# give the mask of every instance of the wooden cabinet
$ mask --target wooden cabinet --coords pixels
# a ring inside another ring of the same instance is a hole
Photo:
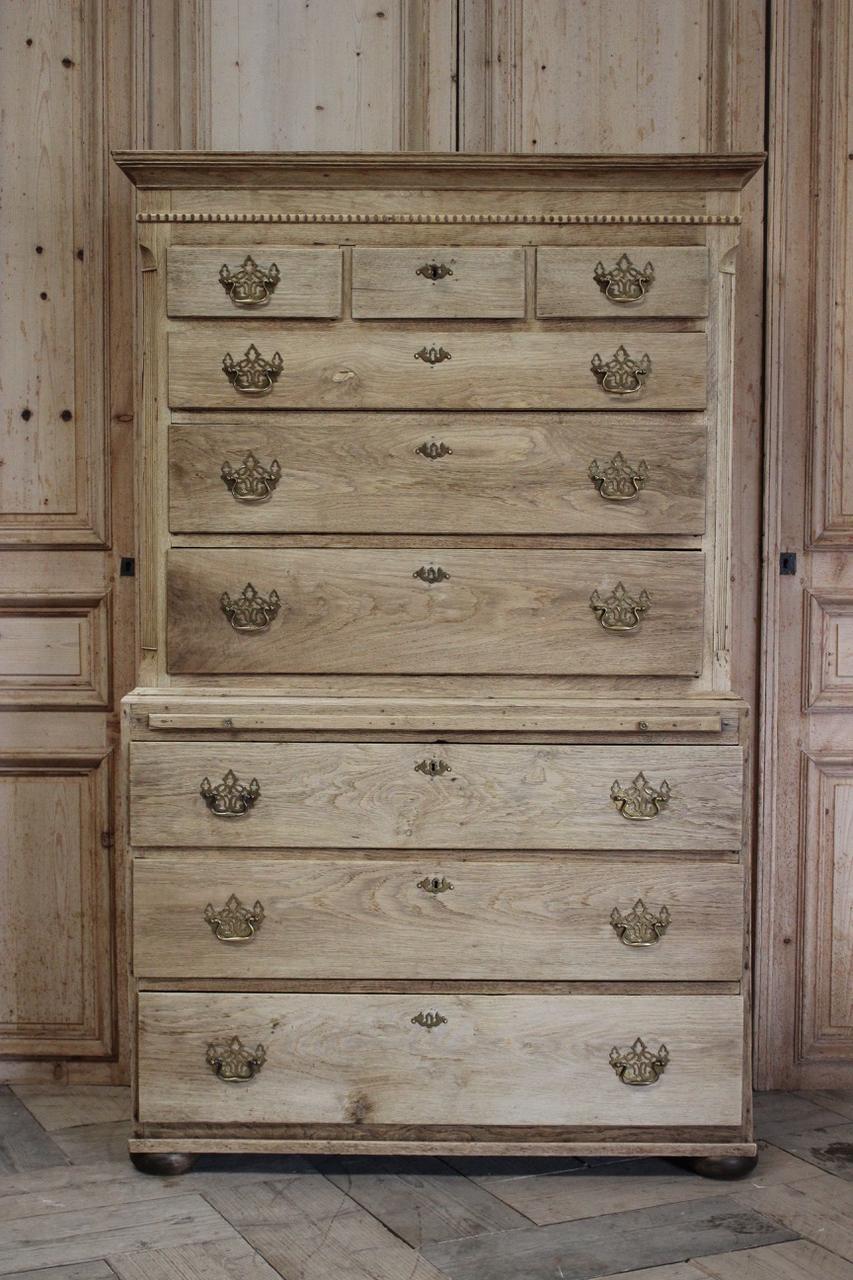
[[[598,162],[534,157],[338,158],[333,169],[316,157],[126,155],[118,160],[137,184],[143,265],[142,586],[143,685],[125,701],[137,1031],[135,1154],[206,1151],[654,1152],[751,1158],[746,928],[749,883],[744,792],[747,708],[729,693],[732,287],[741,185],[756,167],[751,157]]]

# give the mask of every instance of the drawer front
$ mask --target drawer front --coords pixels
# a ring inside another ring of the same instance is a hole
[[[560,859],[559,863],[463,861],[442,855],[417,861],[179,862],[137,859],[134,866],[134,971],[139,978],[325,978],[583,980],[739,980],[742,967],[742,879],[740,866],[674,863],[651,859],[623,860]]]
[[[704,333],[608,329],[545,333],[513,332],[487,327],[442,329],[424,325],[377,329],[372,326],[270,327],[198,324],[169,334],[169,404],[174,408],[254,408],[262,397],[263,408],[597,409],[702,409],[706,402],[706,338]]]
[[[179,550],[170,552],[168,572],[168,669],[174,673],[504,673],[699,675],[701,664],[704,558],[702,552],[467,550],[426,546],[404,550],[369,549]]]
[[[705,317],[708,313],[708,251],[705,247],[613,246],[586,246],[582,248],[541,247],[537,251],[536,313],[539,318],[564,317],[635,319],[658,317]]]
[[[131,748],[131,841],[140,846],[462,849],[735,850],[741,846],[742,755],[738,748],[723,746],[590,746],[382,743],[135,742]],[[668,801],[636,805],[639,775]],[[244,812],[234,818],[210,811],[223,795]],[[214,797],[202,795],[204,780],[223,789]],[[247,800],[244,792],[255,779],[255,795]],[[649,811],[648,821],[625,815]],[[610,795],[614,785],[628,800]]]
[[[256,312],[266,317],[337,318],[341,312],[341,251],[336,248],[287,248],[271,246],[229,246],[209,248],[170,246],[167,255],[167,312],[173,316],[232,317],[246,321]]]
[[[743,1012],[740,996],[508,995],[218,994],[142,992],[139,1004],[139,1117],[142,1122],[437,1124],[499,1125],[739,1125],[742,1118]],[[624,1055],[639,1037],[646,1047],[646,1074],[661,1073],[654,1084],[631,1087],[618,1075]],[[250,1078],[227,1083],[216,1072],[226,1075],[255,1072]],[[233,1036],[240,1039],[232,1054],[226,1053]]]
[[[525,314],[525,264],[523,248],[454,248],[429,246],[418,248],[354,248],[352,258],[352,313],[354,318],[523,318]]]
[[[543,415],[302,414],[279,416],[254,414],[223,422],[172,424],[170,431],[170,520],[173,531],[202,532],[489,533],[702,534],[704,528],[705,428],[662,417]]]

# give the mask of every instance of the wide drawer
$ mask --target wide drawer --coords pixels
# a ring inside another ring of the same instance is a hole
[[[525,314],[525,264],[523,248],[456,248],[431,246],[416,248],[354,248],[352,255],[352,313],[354,318],[523,318]]]
[[[262,394],[264,408],[599,409],[701,409],[706,403],[706,336],[698,332],[625,331],[613,328],[545,333],[511,332],[493,327],[442,328],[418,326],[376,327],[219,325],[199,324],[169,333],[169,404],[174,408],[253,408]]]
[[[743,967],[743,888],[741,866],[674,863],[648,857],[639,860],[467,861],[441,855],[414,861],[160,861],[137,859],[133,869],[134,971],[139,978],[325,978],[583,980],[739,980]]]
[[[142,992],[139,1001],[139,1119],[144,1123],[321,1123],[515,1125],[739,1125],[742,1119],[743,1010],[740,996],[517,995],[164,993]],[[619,1075],[623,1073],[659,1078],[654,1083],[632,1087]]]
[[[585,246],[581,248],[540,247],[537,252],[536,314],[540,318],[559,317],[635,319],[661,317],[705,317],[708,313],[708,251],[706,247],[614,246]]]
[[[246,320],[256,311],[270,317],[336,318],[341,312],[342,252],[337,248],[304,248],[265,246],[246,248],[231,245],[211,248],[171,246],[167,254],[167,312],[173,316],[230,316]]]
[[[426,546],[409,549],[173,549],[168,562],[168,671],[175,673],[536,673],[604,675],[698,675],[701,668],[704,559],[702,552],[471,550]]]
[[[140,846],[462,849],[512,849],[737,850],[741,844],[742,753],[730,746],[599,746],[382,743],[134,742],[131,747],[131,839]],[[245,807],[244,789],[252,787],[255,802],[236,818],[211,811],[210,804],[225,809],[227,814]]]
[[[170,521],[173,531],[282,532],[700,534],[704,531],[705,432],[702,425],[682,425],[678,419],[647,415],[335,414],[291,414],[286,416],[253,414],[222,422],[173,423],[170,429]]]

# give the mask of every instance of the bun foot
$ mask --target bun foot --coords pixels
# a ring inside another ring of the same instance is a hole
[[[171,1153],[130,1152],[130,1159],[135,1168],[142,1173],[159,1176],[175,1176],[184,1174],[191,1170],[196,1162],[197,1156],[189,1154]]]
[[[729,1155],[723,1156],[689,1157],[681,1158],[676,1163],[703,1177],[716,1180],[737,1180],[745,1178],[755,1170],[759,1156]]]

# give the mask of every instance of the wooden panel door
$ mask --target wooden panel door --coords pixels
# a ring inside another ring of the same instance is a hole
[[[763,787],[760,819],[758,929],[758,1082],[769,1088],[820,1088],[848,1084],[853,1062],[853,681],[853,366],[849,352],[853,335],[853,184],[853,117],[850,113],[853,22],[849,0],[830,0],[813,7],[786,0],[776,6],[771,106],[768,304],[768,436],[763,644]],[[791,361],[811,352],[803,377],[790,377]]]
[[[3,360],[3,441],[0,455],[0,820],[0,1079],[116,1081],[124,1077],[123,997],[120,875],[115,700],[133,681],[133,579],[117,576],[120,556],[133,556],[131,473],[133,406],[130,341],[133,297],[131,197],[120,174],[111,172],[107,147],[129,143],[132,104],[125,93],[133,24],[129,7],[82,0],[35,0],[0,6],[0,108],[8,141],[0,178],[3,208],[0,337]]]

